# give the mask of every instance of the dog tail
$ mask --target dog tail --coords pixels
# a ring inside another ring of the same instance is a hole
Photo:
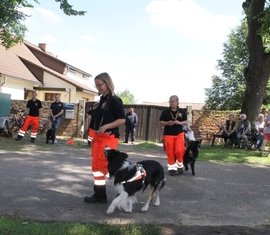
[[[152,186],[156,189],[154,190],[160,190],[164,187],[166,182],[166,178],[163,178],[154,185]]]
[[[166,182],[166,178],[165,178],[161,180],[158,187],[159,187],[159,191],[160,190],[164,187]]]

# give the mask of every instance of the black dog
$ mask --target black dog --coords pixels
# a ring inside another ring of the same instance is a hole
[[[53,129],[48,129],[46,133],[46,144],[50,143],[49,142],[49,140],[51,140],[53,145],[55,141],[55,130]]]
[[[195,163],[198,156],[199,155],[200,141],[196,140],[197,141],[189,141],[187,142],[187,146],[183,160],[184,165],[185,169],[185,171],[188,171],[189,167],[188,168],[188,164],[190,164],[192,173],[192,175],[195,175]]]
[[[106,147],[105,153],[108,163],[108,169],[109,175],[114,177],[114,185],[117,191],[118,195],[111,203],[107,210],[107,214],[112,214],[117,206],[120,210],[122,209],[126,212],[132,212],[133,203],[137,202],[136,201],[135,193],[141,190],[144,191],[149,184],[151,187],[150,193],[146,203],[141,209],[141,211],[147,211],[152,200],[153,200],[153,205],[158,206],[160,205],[159,192],[165,184],[164,171],[163,167],[157,161],[151,160],[147,160],[136,163],[131,163],[133,162],[127,160],[128,156],[126,153],[111,149]]]

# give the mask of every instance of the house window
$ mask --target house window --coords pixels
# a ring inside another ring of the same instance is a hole
[[[45,93],[45,101],[54,101],[55,99],[55,95],[59,95],[61,98],[61,94],[57,93]]]
[[[29,89],[24,88],[24,100],[28,100],[32,98],[32,90],[27,90]]]

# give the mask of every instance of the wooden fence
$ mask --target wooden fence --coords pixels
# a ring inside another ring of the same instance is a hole
[[[238,113],[231,111],[201,110],[193,110],[191,106],[187,106],[188,120],[194,132],[196,138],[202,139],[204,143],[211,143],[212,137],[220,130],[220,125],[224,124],[230,113],[234,113],[237,117]],[[145,141],[160,142],[162,141],[162,128],[159,123],[159,119],[161,112],[167,107],[150,105],[124,105],[125,111],[126,113],[131,106],[138,115],[139,123],[136,132],[137,140]],[[67,136],[74,136],[87,139],[89,123],[87,112],[93,108],[96,102],[79,102],[78,104],[74,104],[74,118],[67,118],[65,114],[64,116],[57,134]],[[11,106],[11,110],[14,110],[18,112],[19,109],[25,109],[26,101],[18,100],[12,100]],[[42,114],[44,118],[48,117],[50,112],[50,102],[42,102],[43,109],[42,110]],[[121,140],[124,140],[124,125],[120,129]]]
[[[139,140],[158,142],[162,141],[162,128],[159,123],[159,118],[161,113],[166,107],[159,106],[139,105],[124,105],[125,112],[127,112],[129,108],[134,108],[134,112],[137,114],[138,118],[138,125],[136,129],[136,139]],[[97,102],[86,102],[85,105],[85,123],[89,123],[87,112],[92,109],[96,103]],[[124,140],[125,130],[124,131],[125,126],[121,126],[119,130],[120,132],[120,137],[123,141]],[[84,138],[86,138],[87,134],[88,126],[90,125],[85,125]]]

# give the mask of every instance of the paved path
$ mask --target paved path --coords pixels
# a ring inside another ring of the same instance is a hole
[[[65,221],[111,223],[150,223],[157,224],[215,226],[230,225],[251,227],[265,225],[270,226],[270,170],[266,167],[254,167],[236,164],[227,164],[207,163],[198,161],[196,165],[196,176],[191,176],[189,172],[181,176],[170,176],[166,174],[167,182],[161,193],[161,207],[150,207],[148,213],[143,213],[139,210],[147,195],[138,195],[139,202],[134,208],[134,213],[126,213],[118,211],[111,215],[104,214],[108,205],[100,204],[91,205],[83,203],[83,197],[92,192],[92,176],[90,170],[89,148],[87,146],[77,147],[57,144],[53,146],[50,151],[39,150],[29,147],[26,152],[0,150],[0,214],[15,216],[44,221]],[[128,152],[131,160],[138,161],[147,158],[151,158],[160,162],[165,168],[166,164],[164,152],[160,149],[146,154],[135,152],[128,146],[121,145],[120,150]],[[114,198],[114,191],[109,180],[107,186],[109,201]]]

